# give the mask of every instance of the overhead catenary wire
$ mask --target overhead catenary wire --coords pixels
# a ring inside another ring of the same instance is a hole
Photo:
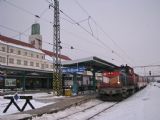
[[[102,46],[103,45],[105,44],[97,38],[90,32],[86,29],[73,19],[61,10],[59,11],[62,13],[67,17],[75,24],[79,26],[85,31],[92,36],[98,41],[101,42]],[[31,12],[27,10],[12,3],[8,1],[3,1],[10,5],[15,7],[20,10],[22,10],[22,11],[27,13],[31,15],[40,19],[42,19],[40,16],[36,15]],[[49,23],[54,24],[50,21],[48,21],[44,19],[43,20]],[[110,49],[111,49],[108,45],[107,47]],[[46,1],[50,3],[48,0]],[[54,6],[53,5],[53,7],[54,7]],[[66,19],[65,18],[65,20],[66,20]],[[70,21],[70,23],[71,23],[71,22]],[[105,45],[105,47],[106,47],[106,46]]]
[[[90,54],[91,53],[92,54],[96,53],[91,51],[90,51],[78,48],[74,47],[72,47],[74,46],[67,43],[63,43],[62,41],[62,44],[66,46],[66,45],[70,47],[71,48],[63,47],[66,49],[71,49],[72,48],[77,51],[81,52],[85,52],[86,54],[86,52]],[[15,32],[18,33],[19,33],[21,32],[11,28],[9,28],[6,26],[0,25],[0,27],[2,27]],[[49,45],[53,45],[53,43],[48,42],[44,41],[42,42]],[[105,56],[110,59],[113,60],[119,61],[118,60],[111,58],[105,55],[102,56]],[[28,36],[30,36],[24,33],[21,33],[23,35]],[[100,52],[99,54],[101,54]],[[26,30],[27,30],[27,29],[26,28]]]
[[[68,18],[75,24],[78,26],[90,35],[102,45],[106,48],[110,49],[111,51],[115,51],[113,50],[107,45],[97,37],[93,34],[94,33],[89,31],[79,23],[77,22],[73,19],[67,14],[63,11],[61,9],[60,11],[61,13]],[[18,9],[23,11],[33,16],[43,20],[49,23],[53,24],[53,23],[45,19],[43,19],[38,15],[36,15],[31,12],[27,10],[12,3],[8,1],[4,1],[7,3],[17,8]]]
[[[135,61],[128,56],[128,55],[117,43],[105,32],[99,24],[98,26],[98,23],[92,18],[94,17],[91,17],[91,16],[83,6],[76,0],[73,1],[88,15],[86,16],[90,16],[91,18],[91,21],[92,19],[95,24],[105,35],[106,36],[116,45],[114,46],[117,46],[128,58],[129,59],[132,61]],[[121,55],[118,55],[120,54],[114,51],[115,55],[116,53],[118,57],[119,56],[121,58],[125,61],[127,60],[124,60],[123,56],[122,58]]]
[[[73,23],[76,23],[74,24],[78,26],[90,35],[96,40],[101,43],[102,46],[106,47],[112,51],[112,49],[102,41],[98,38],[91,32],[89,31],[79,23],[72,18],[70,16],[60,9],[60,12],[65,16],[70,19]],[[51,7],[53,7],[54,9],[54,7],[53,3],[51,3],[49,2]],[[70,22],[69,21],[69,23],[70,23]]]
[[[160,67],[160,65],[145,65],[143,66],[134,66],[134,68],[138,68],[151,67]]]
[[[98,23],[92,18],[91,18],[94,22],[96,26],[100,27],[99,28],[104,34],[106,36],[113,42],[115,46],[116,46],[124,53],[126,57],[128,57],[129,60],[133,62],[135,62],[122,48],[114,41],[116,40],[114,40],[110,37],[111,36],[107,34],[100,25],[98,25]]]
[[[28,27],[22,32],[18,32],[20,33],[11,37],[14,38],[15,38],[21,35],[23,35],[27,37],[30,35],[25,33],[31,29],[31,26]]]
[[[5,0],[4,2],[5,2],[10,5],[26,13],[35,17],[35,18],[42,19],[42,16],[46,13],[49,8],[48,7],[43,10],[39,15],[34,14],[28,10],[16,5],[17,4],[14,4],[10,2]],[[24,33],[28,32],[27,31],[31,30],[31,25],[28,25],[30,26],[26,28],[23,32],[19,32],[12,29],[12,31],[14,31],[18,33],[17,35],[12,36],[12,38],[14,38],[22,35],[26,36],[30,36]],[[50,22],[44,19],[42,20],[49,22],[50,24]],[[7,30],[7,27],[6,28]],[[9,28],[8,29],[9,31]],[[10,30],[11,30],[11,29],[10,28]]]
[[[5,3],[18,9],[21,11],[22,11],[36,18],[38,18],[44,21],[45,22],[52,24],[54,23],[44,18],[42,18],[42,14],[43,16],[47,10],[46,9],[39,14],[40,15],[35,14],[30,11],[19,6],[9,1],[5,0],[4,1]],[[48,7],[48,9],[49,9],[49,8]]]
[[[90,35],[96,40],[100,42],[103,46],[109,48],[111,50],[112,50],[109,46],[105,45],[105,43],[98,38],[93,34],[91,34],[93,33],[89,31],[84,27],[80,24],[78,23],[72,18],[68,15],[69,14],[64,13],[61,9],[60,12],[71,20],[74,22],[72,23],[74,23],[86,32]]]
[[[98,38],[91,32],[90,32],[80,24],[78,23],[68,15],[61,10],[59,11],[62,13],[71,20],[78,26],[88,33],[90,35],[96,40],[100,43],[101,43],[102,46],[107,48],[111,50],[111,52],[115,54],[126,62],[128,63],[128,61],[127,61],[116,52],[115,51],[110,48],[112,47],[110,47],[105,43]],[[113,51],[115,52],[112,52]]]
[[[16,33],[20,33],[20,32],[12,28],[2,25],[0,25],[0,27],[1,27],[14,32]]]
[[[91,32],[89,31],[84,27],[77,22],[68,15],[61,10],[60,11],[60,12],[70,19],[73,23],[77,25],[86,32],[90,35],[95,39],[98,41],[99,41],[99,43],[105,47],[106,47],[111,50],[113,50],[108,46],[107,46],[98,38]],[[48,23],[53,24],[52,22],[45,19],[43,19],[38,15],[36,15],[31,12],[27,10],[12,3],[8,1],[4,1],[7,3],[12,6],[16,7],[18,9],[24,11],[22,12],[26,12],[26,13],[38,18],[43,20],[44,21]]]
[[[82,49],[78,48],[74,48],[76,47],[72,48],[77,51],[85,52],[90,53],[92,53],[93,55],[94,52]],[[20,33],[19,31],[15,30],[16,29],[9,28],[6,26],[4,26],[0,25],[0,27],[2,27],[15,32]],[[61,44],[68,45],[70,48],[64,47],[67,49],[71,49],[71,47],[73,45],[67,44],[69,43],[65,43],[61,42],[63,43]],[[49,42],[43,41],[43,43],[51,45],[52,45],[54,44]],[[20,34],[22,34],[26,36],[29,36],[23,33]],[[108,56],[105,57],[109,58]],[[113,60],[113,58],[110,58],[111,59]]]

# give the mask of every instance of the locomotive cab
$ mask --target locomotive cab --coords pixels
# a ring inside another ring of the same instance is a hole
[[[126,96],[132,92],[134,92],[134,72],[132,68],[128,66],[121,66],[120,68],[116,69],[113,71],[107,71],[103,72],[103,81],[100,85],[99,94],[102,95],[114,95],[119,94],[123,96]]]
[[[104,72],[103,75],[103,83],[101,85],[105,84],[107,88],[108,87],[121,87],[122,84],[120,83],[122,83],[120,79],[120,72],[116,71],[112,71],[114,72]]]

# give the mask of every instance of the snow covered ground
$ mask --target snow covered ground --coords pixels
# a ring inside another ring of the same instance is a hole
[[[144,89],[133,96],[112,108],[111,109],[104,112],[98,116],[93,119],[97,120],[95,119],[102,120],[118,120],[116,119],[123,120],[160,120],[160,83],[153,83],[149,85]]]
[[[142,90],[135,94],[129,98],[123,101],[111,108],[105,111],[93,118],[91,119],[100,120],[160,120],[160,83],[152,83]],[[40,117],[34,118],[32,119],[37,120],[53,120],[63,118],[64,116],[71,115],[66,118],[63,119],[72,120],[84,120],[88,118],[97,113],[105,108],[114,104],[113,102],[106,102],[101,104],[99,103],[103,102],[99,100],[93,100],[79,106],[72,107],[63,111],[57,112],[59,113],[50,114],[46,114]],[[87,110],[83,110],[95,104],[100,104],[95,107],[92,108],[88,110]],[[72,114],[76,112],[78,113],[74,114]],[[81,111],[81,112],[77,112],[79,111]]]
[[[22,95],[32,96],[33,96],[33,100],[30,101],[33,105],[35,108],[39,108],[47,105],[52,104],[56,102],[56,98],[58,97],[51,95],[53,94],[43,93],[37,93],[33,94],[24,94]],[[0,96],[0,116],[1,116],[5,115],[19,112],[16,107],[12,104],[9,108],[6,113],[3,113],[3,111],[10,101],[11,100],[5,99],[4,100],[3,96]],[[23,104],[24,106],[25,100],[19,99],[18,99],[17,101],[15,100],[19,107],[22,108]],[[26,110],[32,109],[31,108],[28,104],[25,109]],[[17,95],[21,95],[22,94],[19,94]],[[62,98],[60,97],[59,97],[57,98]]]

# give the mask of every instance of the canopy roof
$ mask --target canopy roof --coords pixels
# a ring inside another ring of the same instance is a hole
[[[112,70],[118,67],[118,66],[115,65],[111,63],[97,57],[93,56],[91,57],[85,58],[76,60],[64,61],[62,62],[62,66],[65,67],[76,67],[81,66],[82,68],[82,66],[89,70],[93,70],[97,72],[102,71],[108,70]]]

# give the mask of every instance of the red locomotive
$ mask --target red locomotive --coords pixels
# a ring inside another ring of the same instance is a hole
[[[126,65],[127,66],[122,66],[118,68],[113,71],[107,71],[103,72],[103,81],[100,85],[99,90],[99,95],[104,97],[107,96],[111,96],[118,95],[122,97],[123,98],[127,97],[128,95],[132,94],[137,90],[147,85],[143,77],[141,77],[134,73],[134,72],[133,68],[130,67]]]

